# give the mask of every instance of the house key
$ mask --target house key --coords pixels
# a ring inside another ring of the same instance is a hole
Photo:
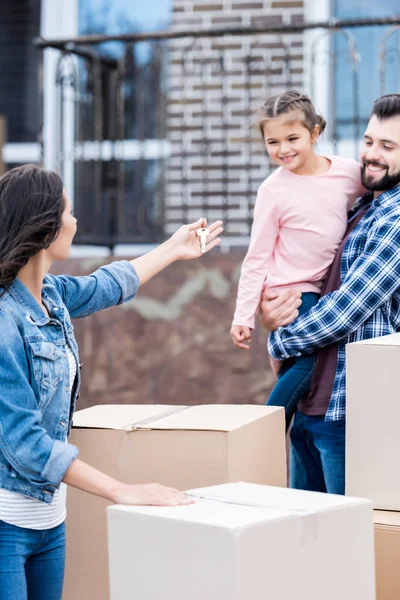
[[[209,234],[209,229],[207,228],[199,228],[197,231],[197,236],[200,238],[201,252],[204,253],[206,252],[206,239]]]

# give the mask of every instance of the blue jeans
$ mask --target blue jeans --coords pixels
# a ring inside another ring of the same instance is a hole
[[[64,523],[52,529],[40,531],[19,527],[0,521],[0,600],[61,600],[64,574],[65,550],[65,527]]]
[[[285,408],[286,431],[289,427],[298,403],[301,399],[309,390],[315,363],[315,354],[310,354],[285,361],[278,376],[278,380],[270,395],[266,404],[269,406],[279,406]],[[316,305],[320,297],[318,294],[308,292],[302,294],[302,303],[299,309],[299,314],[303,315]]]
[[[345,491],[345,420],[337,421],[325,421],[325,416],[309,416],[297,411],[290,434],[291,443],[290,458],[290,486],[293,488],[312,491],[325,492],[344,495]]]

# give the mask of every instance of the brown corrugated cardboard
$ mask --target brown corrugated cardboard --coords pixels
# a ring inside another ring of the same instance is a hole
[[[373,499],[375,509],[400,510],[400,478],[396,476],[398,469],[398,458],[400,454],[400,437],[399,432],[400,410],[400,333],[347,345],[346,351],[347,373],[347,385],[346,410],[347,414],[346,435],[346,494]]]
[[[159,406],[114,405],[94,407],[75,414],[71,440],[80,450],[80,458],[93,466],[122,481],[134,483],[156,482],[182,489],[200,487],[241,480],[249,482],[282,486],[286,486],[286,462],[284,412],[281,408],[250,405]],[[106,501],[69,488],[67,503],[67,555],[64,600],[108,600],[108,581],[106,535]]]
[[[387,511],[382,511],[374,510],[375,536],[375,550],[376,572],[377,600],[400,600],[400,513]]]
[[[241,483],[236,483],[191,491],[197,499],[195,505],[175,508],[114,506],[108,508],[108,518],[111,600],[159,600],[163,598],[178,600],[375,600],[375,592],[372,502],[360,499]]]

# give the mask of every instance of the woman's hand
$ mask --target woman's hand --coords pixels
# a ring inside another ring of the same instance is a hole
[[[120,483],[111,493],[110,498],[115,504],[135,505],[170,506],[186,505],[195,503],[193,498],[173,488],[166,487],[158,484],[140,484],[136,485],[130,484],[124,484]]]
[[[200,238],[196,235],[199,228],[206,227],[206,220],[202,218],[196,222],[189,225],[183,225],[165,242],[146,254],[132,260],[131,263],[135,269],[142,285],[158,273],[177,260],[182,260],[198,258],[202,255],[201,249]],[[223,232],[222,221],[217,221],[207,228],[210,230],[206,240],[206,251],[210,250],[220,243],[218,236]]]
[[[186,494],[175,489],[156,484],[142,484],[136,485],[123,483],[101,472],[77,458],[72,463],[66,472],[63,479],[64,482],[76,488],[107,499],[117,504],[136,505],[172,506],[192,504],[194,500]]]
[[[171,237],[167,243],[174,246],[177,260],[184,260],[197,258],[202,255],[200,241],[200,239],[197,235],[197,230],[201,228],[208,228],[209,234],[206,239],[206,253],[217,245],[222,241],[217,237],[223,232],[222,221],[215,221],[212,225],[208,226],[205,218],[201,218],[197,222],[187,225],[181,226]]]

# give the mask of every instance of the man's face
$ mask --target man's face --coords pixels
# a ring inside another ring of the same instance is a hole
[[[374,115],[370,120],[366,131],[364,135],[364,143],[361,152],[361,172],[362,182],[365,188],[375,192],[375,196],[382,192],[390,189],[400,183],[400,115],[392,118],[381,121]]]

